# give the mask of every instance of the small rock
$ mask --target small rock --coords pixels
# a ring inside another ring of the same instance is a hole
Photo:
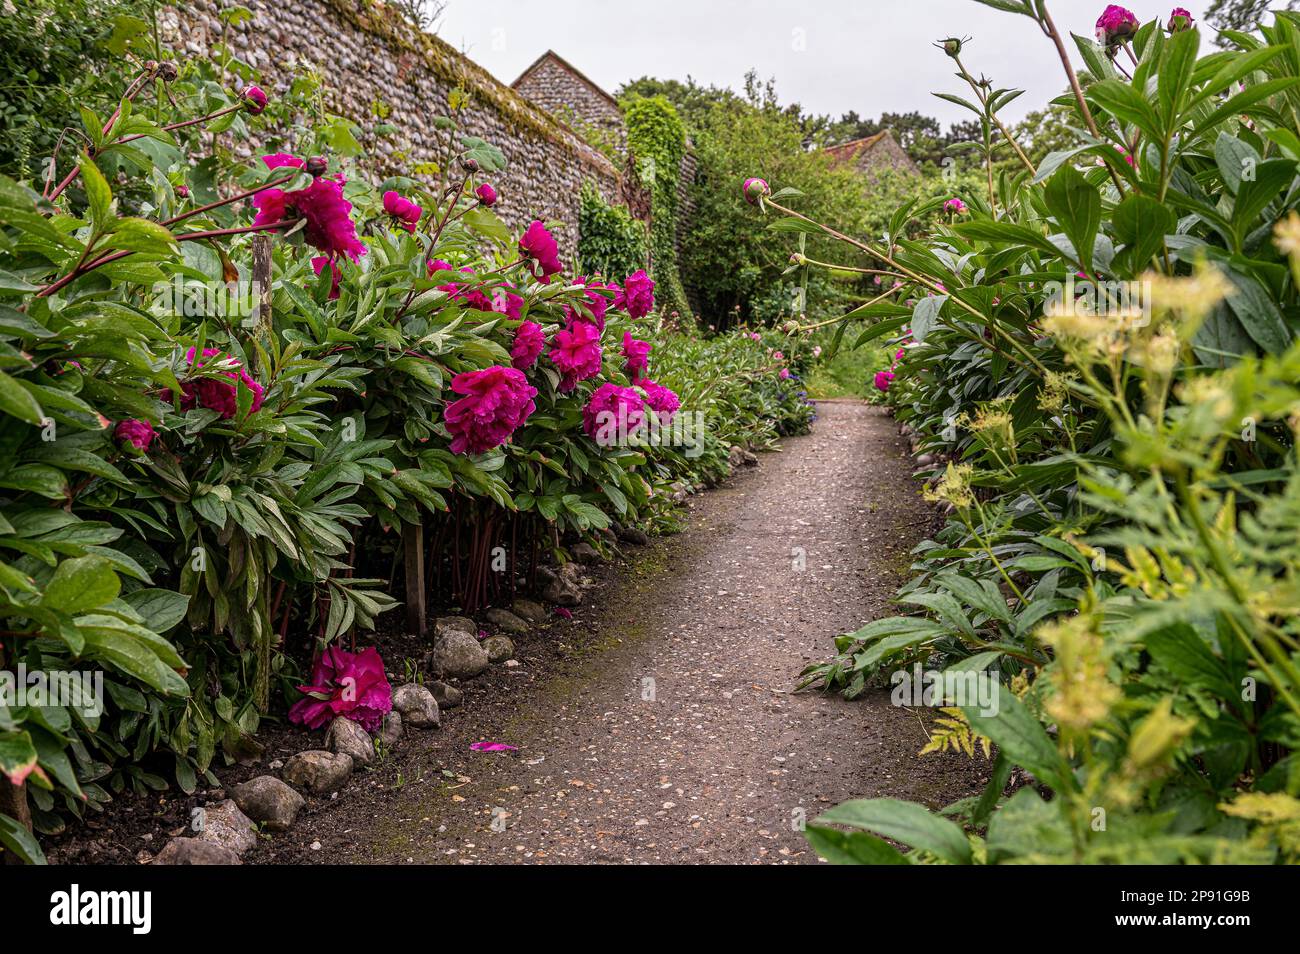
[[[433,655],[433,666],[442,677],[469,679],[482,673],[489,665],[488,655],[475,636],[454,630],[435,644]]]
[[[728,457],[728,463],[733,470],[739,467],[743,464],[744,460],[745,449],[737,445],[733,445],[729,448]]]
[[[280,779],[265,774],[237,786],[231,792],[232,797],[239,809],[255,822],[260,822],[268,831],[285,831],[292,825],[298,812],[306,804],[301,795]]]
[[[232,850],[217,843],[196,838],[178,837],[170,840],[150,863],[156,865],[241,865],[240,857]]]
[[[520,598],[513,601],[511,611],[518,617],[529,622],[538,623],[545,622],[548,614],[544,606],[538,602],[528,599]]]
[[[379,731],[376,736],[381,742],[385,749],[391,749],[401,738],[403,731],[403,720],[400,712],[393,710],[385,714]]]
[[[575,561],[584,564],[598,564],[604,562],[604,557],[596,548],[589,543],[584,541],[576,544],[570,548],[570,553]]]
[[[447,616],[436,618],[434,626],[435,639],[440,639],[453,632],[462,632],[476,637],[478,629],[477,624],[472,619],[462,616]]]
[[[916,465],[923,467],[932,466],[935,462],[935,458],[933,454],[925,453],[916,458]]]
[[[404,723],[416,728],[437,728],[441,722],[438,702],[428,687],[415,683],[409,683],[395,689],[393,697],[393,706],[400,714]],[[465,634],[458,633],[454,635],[474,640],[475,648],[480,648],[476,639]],[[486,660],[486,652],[482,653]]]
[[[508,610],[497,608],[493,608],[486,611],[484,615],[486,620],[498,629],[511,634],[526,634],[529,628],[527,622]]]
[[[314,795],[325,795],[340,790],[351,777],[353,764],[350,756],[322,750],[308,750],[299,753],[288,760],[282,773],[284,780],[297,787],[305,789]]]
[[[649,544],[650,539],[647,533],[640,529],[635,527],[625,527],[620,530],[619,537],[624,542],[638,546],[644,546]]]
[[[283,760],[279,759],[275,759],[270,762],[267,766],[272,770],[278,770],[282,768],[284,764]]]
[[[331,722],[325,738],[325,746],[332,752],[349,756],[355,764],[369,765],[374,761],[375,753],[373,742],[364,728],[354,721],[340,715]]]
[[[233,800],[227,799],[217,804],[204,806],[199,817],[201,826],[196,837],[200,840],[212,843],[241,855],[256,845],[256,837],[253,822],[238,806]]]
[[[435,698],[440,709],[450,709],[460,706],[463,700],[463,692],[458,688],[441,681],[430,682],[429,687]]]
[[[538,573],[544,584],[542,595],[546,601],[562,606],[570,607],[579,605],[583,599],[580,586],[581,572],[576,563],[568,563],[556,569],[542,567]]]
[[[491,663],[501,663],[514,657],[515,647],[512,641],[507,636],[497,635],[483,640],[482,645]]]
[[[746,450],[743,454],[742,461],[743,465],[749,467],[757,466],[759,462],[757,455],[750,451]]]

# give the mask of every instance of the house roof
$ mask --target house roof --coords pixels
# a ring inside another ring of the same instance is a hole
[[[547,61],[552,61],[568,72],[606,100],[617,109],[622,110],[617,100],[610,94],[562,57],[549,49],[523,71],[510,87],[517,89],[524,80]]]
[[[858,139],[835,146],[826,148],[825,152],[837,162],[841,162],[854,160],[864,152],[869,151],[873,148],[887,136],[891,133],[886,129],[871,136]]]

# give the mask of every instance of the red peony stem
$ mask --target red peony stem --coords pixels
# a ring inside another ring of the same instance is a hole
[[[160,68],[156,67],[151,70],[144,71],[130,84],[123,98],[125,102],[133,101],[148,81],[158,74]],[[53,201],[80,175],[80,167],[76,166],[60,183],[53,192],[45,195],[48,200]],[[108,135],[121,113],[120,103],[103,127],[103,134]],[[99,153],[91,148],[88,153],[92,158]],[[53,172],[53,159],[50,172]]]

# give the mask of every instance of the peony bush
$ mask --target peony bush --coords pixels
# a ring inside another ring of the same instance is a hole
[[[105,675],[102,712],[67,707],[0,709],[0,780],[9,814],[0,814],[0,845],[27,860],[41,860],[24,815],[45,835],[127,790],[191,789],[217,765],[255,751],[260,720],[278,712],[312,729],[341,714],[372,728],[390,703],[382,659],[356,639],[400,602],[402,541],[421,527],[437,603],[470,612],[510,593],[574,543],[618,523],[670,526],[674,494],[721,478],[732,443],[762,446],[807,424],[807,412],[758,343],[737,337],[709,340],[655,313],[655,280],[641,268],[622,275],[574,275],[548,222],[535,221],[513,234],[493,209],[512,200],[494,181],[504,162],[492,146],[467,136],[437,181],[409,172],[378,180],[359,169],[357,142],[347,121],[321,113],[307,79],[283,102],[253,84],[232,90],[210,63],[173,64],[143,36],[133,41],[142,66],[107,116],[83,110],[85,149],[65,140],[41,182],[0,178],[0,441],[0,667]],[[609,416],[625,425],[692,421],[689,443],[655,443],[636,429],[612,443],[591,436]],[[496,545],[509,549],[510,573],[492,573],[488,556]],[[254,162],[236,161],[230,143],[266,144]]]

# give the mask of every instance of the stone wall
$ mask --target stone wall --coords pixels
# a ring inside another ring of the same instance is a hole
[[[435,161],[447,147],[450,132],[436,128],[434,118],[447,113],[448,96],[454,88],[468,92],[471,102],[459,115],[460,133],[478,137],[502,149],[509,163],[505,172],[491,177],[501,196],[495,211],[515,230],[534,218],[564,222],[559,238],[567,256],[577,249],[580,185],[590,179],[610,202],[620,199],[620,173],[604,155],[587,145],[574,132],[436,37],[420,33],[376,0],[188,0],[181,0],[163,11],[164,32],[181,61],[187,56],[210,56],[214,45],[221,42],[259,71],[261,84],[271,96],[285,93],[294,77],[312,69],[321,76],[328,109],[357,123],[365,133],[383,121],[399,130],[392,136],[363,135],[363,142],[373,142],[360,166],[377,177],[398,172],[409,175],[417,163]],[[238,24],[223,24],[218,12],[237,5],[250,9],[253,18]],[[382,121],[376,116],[376,103],[390,110]]]

